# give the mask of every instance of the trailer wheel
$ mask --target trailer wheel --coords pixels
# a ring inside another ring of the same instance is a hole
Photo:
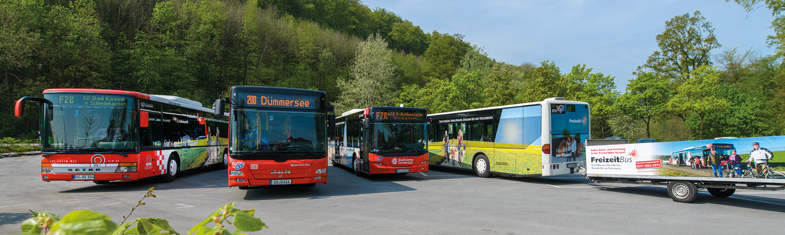
[[[680,202],[691,203],[695,201],[697,197],[697,187],[693,183],[681,181],[670,181],[668,184],[668,193],[670,197],[673,201]]]
[[[719,198],[726,198],[734,194],[735,193],[735,189],[725,188],[707,188],[707,191],[712,195]]]
[[[475,158],[474,163],[474,169],[477,176],[485,178],[490,176],[490,165],[488,160],[486,156],[482,154],[480,154]]]

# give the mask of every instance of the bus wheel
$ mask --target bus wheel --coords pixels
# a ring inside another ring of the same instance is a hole
[[[477,176],[485,178],[490,176],[490,165],[488,160],[486,156],[482,154],[480,154],[475,158],[474,165],[474,169]]]
[[[224,152],[223,155],[223,161],[221,165],[223,169],[227,169],[228,167],[228,153]]]
[[[668,193],[670,197],[673,201],[680,202],[691,203],[695,201],[697,197],[697,187],[693,183],[681,181],[670,181],[668,184]]]
[[[179,163],[178,165],[179,160],[177,156],[176,155],[172,155],[169,159],[167,166],[167,172],[168,173],[164,174],[163,178],[165,182],[171,182],[175,180],[176,176],[179,171]]]
[[[352,157],[352,166],[354,173],[356,176],[360,176],[359,166],[359,162],[357,162],[357,158],[356,155]]]
[[[108,181],[93,181],[94,183],[100,185],[104,184],[108,184],[110,182]]]
[[[719,198],[726,198],[734,194],[735,193],[735,189],[725,188],[707,188],[707,191],[712,195]]]

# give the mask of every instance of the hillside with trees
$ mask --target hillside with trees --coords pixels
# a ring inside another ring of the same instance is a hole
[[[281,86],[326,91],[337,112],[373,105],[403,105],[427,108],[431,113],[535,101],[557,96],[590,102],[592,111],[592,138],[620,136],[633,140],[648,137],[666,141],[734,136],[738,137],[785,135],[785,75],[782,62],[785,25],[780,1],[736,0],[737,5],[751,11],[762,7],[771,11],[777,19],[771,24],[775,32],[768,41],[779,53],[763,56],[736,50],[720,51],[722,39],[714,36],[712,23],[697,11],[675,16],[665,23],[666,30],[653,39],[659,47],[639,68],[626,89],[617,89],[613,78],[580,64],[567,68],[560,68],[550,61],[514,65],[493,60],[478,46],[466,41],[458,32],[424,32],[419,26],[384,9],[370,9],[357,0],[167,0],[11,0],[0,2],[0,102],[8,105],[0,106],[0,137],[35,138],[38,125],[34,104],[29,107],[24,118],[13,117],[13,101],[23,96],[39,96],[44,89],[69,87],[118,89],[181,96],[207,104],[219,97],[226,96],[231,85]]]

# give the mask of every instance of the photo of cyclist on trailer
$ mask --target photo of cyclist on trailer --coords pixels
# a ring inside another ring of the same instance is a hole
[[[753,149],[750,153],[749,157],[746,161],[750,167],[748,168],[751,170],[754,163],[755,170],[758,174],[758,176],[766,176],[770,171],[768,161],[773,159],[773,153],[765,148],[761,148],[759,142],[755,142],[751,145],[753,145]]]

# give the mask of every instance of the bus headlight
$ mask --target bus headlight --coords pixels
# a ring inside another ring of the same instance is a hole
[[[116,171],[118,173],[136,172],[137,170],[137,168],[136,163],[120,163],[117,168]]]
[[[327,169],[325,168],[319,168],[321,169],[317,169],[315,172],[315,174],[319,174],[326,173],[327,171]]]
[[[243,176],[243,172],[238,170],[233,170],[229,172],[230,175],[235,176]]]
[[[44,173],[54,173],[54,169],[51,165],[51,163],[42,163],[41,166],[41,172]]]

